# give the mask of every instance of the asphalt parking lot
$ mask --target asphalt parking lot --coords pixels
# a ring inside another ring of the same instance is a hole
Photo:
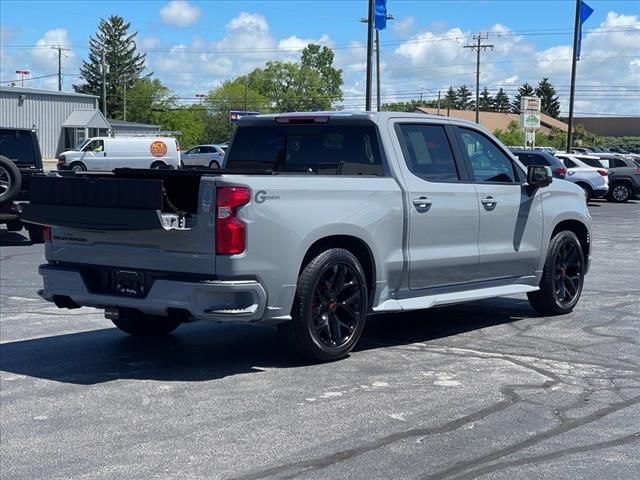
[[[31,246],[24,236],[0,230],[1,259],[0,300],[0,478],[5,479],[239,478],[370,479],[413,478],[436,479],[640,479],[640,201],[623,204],[593,202],[590,208],[594,221],[593,264],[580,302],[573,314],[553,318],[537,317],[523,295],[407,314],[371,318],[358,348],[348,359],[330,364],[309,366],[298,363],[283,347],[275,331],[267,327],[188,323],[163,340],[139,340],[121,333],[95,309],[61,310],[39,299],[35,292],[42,287],[36,269],[42,258],[42,246]]]

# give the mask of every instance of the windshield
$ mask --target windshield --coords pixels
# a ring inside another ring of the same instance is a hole
[[[92,140],[90,139],[85,139],[85,140],[78,144],[73,150],[76,151],[80,151]]]

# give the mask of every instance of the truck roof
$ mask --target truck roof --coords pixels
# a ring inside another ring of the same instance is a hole
[[[445,123],[466,126],[471,126],[484,129],[479,125],[473,122],[441,115],[407,112],[378,112],[356,111],[317,111],[313,112],[298,112],[256,115],[243,117],[240,121],[240,125],[252,125],[270,123],[274,121],[289,119],[296,119],[295,123],[303,123],[302,120],[309,120],[309,123],[325,123],[329,121],[333,122],[338,121],[342,123],[365,121],[370,121],[376,123],[382,123],[391,118],[397,118],[421,120],[428,120],[438,123]],[[285,120],[280,123],[288,123]]]

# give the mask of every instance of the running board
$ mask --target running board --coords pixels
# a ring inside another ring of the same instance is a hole
[[[442,293],[403,299],[390,299],[385,301],[372,309],[375,313],[382,312],[407,311],[431,308],[436,306],[447,305],[484,299],[537,291],[540,288],[524,284],[514,284],[512,285],[484,288],[451,293]]]

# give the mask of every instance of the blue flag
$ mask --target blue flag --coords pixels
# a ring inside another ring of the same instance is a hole
[[[387,16],[387,11],[386,6],[387,0],[375,0],[375,5],[374,26],[376,30],[383,30],[386,28]]]
[[[580,59],[581,46],[582,32],[582,26],[586,21],[592,14],[595,11],[583,1],[580,1],[580,17],[578,37],[578,41],[576,55],[576,60]]]

